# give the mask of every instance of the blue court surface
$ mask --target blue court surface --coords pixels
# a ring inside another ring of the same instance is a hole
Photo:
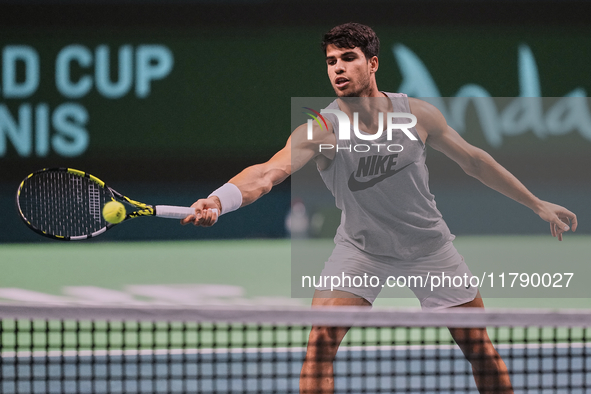
[[[4,394],[22,393],[298,393],[299,376],[304,354],[304,348],[256,349],[145,350],[107,351],[67,351],[63,354],[36,352],[4,353],[2,357],[2,382],[0,388]],[[335,393],[477,393],[469,365],[457,347],[451,345],[434,346],[346,347],[340,349],[335,362]],[[554,345],[540,344],[517,345],[498,345],[498,350],[509,368],[516,393],[588,393],[591,374],[582,372],[591,362],[589,344]]]

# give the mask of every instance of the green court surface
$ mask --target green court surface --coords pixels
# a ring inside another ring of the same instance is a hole
[[[171,303],[208,304],[307,305],[310,299],[291,299],[291,240],[230,240],[226,241],[139,242],[87,242],[23,244],[5,244],[0,246],[0,300],[5,301],[61,301],[119,303]],[[454,243],[467,262],[473,274],[478,276],[494,274],[497,289],[500,285],[499,275],[506,272],[505,287],[513,280],[508,273],[556,273],[573,272],[571,283],[574,297],[562,289],[557,289],[555,298],[550,288],[550,297],[507,297],[508,291],[483,293],[488,307],[569,308],[591,308],[591,301],[575,289],[586,288],[591,275],[588,261],[591,250],[591,237],[568,234],[562,243],[549,236],[459,236]],[[419,306],[407,288],[403,293],[390,293],[388,288],[376,302],[376,306]],[[310,245],[330,251],[332,240],[313,240]],[[310,258],[317,258],[319,267],[323,264],[323,255],[311,253]],[[513,284],[516,288],[520,283],[518,278]]]
[[[32,321],[2,320],[2,357],[0,390],[4,393],[33,392],[144,392],[147,387],[152,392],[243,392],[254,384],[263,392],[298,392],[299,375],[305,352],[309,326],[286,327],[226,324],[132,321]],[[118,242],[6,244],[0,246],[0,302],[20,301],[119,304],[192,304],[307,305],[310,299],[291,299],[293,243],[288,240],[245,240],[241,241]],[[339,392],[355,387],[379,387],[388,390],[405,387],[414,392],[435,392],[421,389],[439,387],[445,392],[475,392],[471,369],[445,328],[352,328],[335,362],[335,384]],[[591,361],[587,350],[589,328],[508,328],[501,326],[487,329],[508,367],[516,392],[545,393],[545,388],[586,387],[591,375],[585,368]],[[591,276],[587,262],[591,245],[589,236],[570,236],[560,243],[548,236],[473,237],[460,237],[454,242],[475,275],[494,271],[495,277],[504,272],[573,272],[572,282],[584,287]],[[590,308],[589,298],[511,298],[487,297],[486,306],[510,308]],[[407,288],[403,293],[384,291],[376,306],[419,306]],[[324,255],[331,250],[331,241],[313,240],[307,245],[305,258],[318,259],[320,267]]]

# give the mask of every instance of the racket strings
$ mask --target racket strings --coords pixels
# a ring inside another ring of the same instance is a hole
[[[62,237],[68,237],[89,235],[105,227],[106,223],[102,216],[102,206],[111,199],[110,193],[90,179],[63,171],[46,171],[34,175],[24,181],[19,194],[19,205],[22,215],[29,224],[44,233]]]

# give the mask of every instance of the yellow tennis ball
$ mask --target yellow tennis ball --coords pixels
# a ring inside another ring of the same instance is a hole
[[[104,205],[102,213],[105,220],[112,224],[116,224],[121,222],[126,218],[126,213],[125,206],[121,203],[117,201],[111,201]]]

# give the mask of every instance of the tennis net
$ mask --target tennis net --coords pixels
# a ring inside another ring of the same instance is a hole
[[[168,307],[160,306],[116,307],[59,305],[45,306],[0,304],[0,393],[299,393],[300,379],[312,387],[307,393],[323,393],[333,366],[334,393],[478,393],[472,369],[478,370],[481,392],[512,392],[504,380],[506,373],[498,366],[504,361],[515,393],[591,393],[590,314],[585,312],[505,311],[488,312],[459,310],[431,313],[401,310],[345,308],[327,309],[291,308],[287,309],[240,307]],[[498,353],[493,355],[474,333],[456,327],[488,327],[488,334]],[[447,327],[452,327],[457,338],[469,338],[473,351],[469,362],[451,336]],[[339,327],[351,327],[333,358],[334,336]],[[315,342],[308,342],[312,326],[327,327],[313,331]]]

